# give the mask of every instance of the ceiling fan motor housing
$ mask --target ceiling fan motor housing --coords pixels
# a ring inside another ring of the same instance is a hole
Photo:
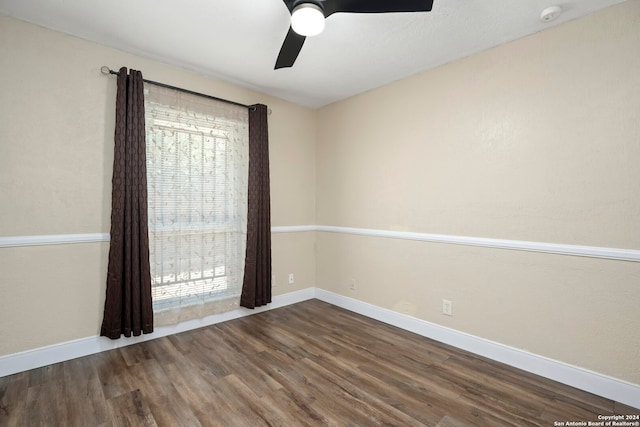
[[[316,24],[313,31],[306,31],[298,27],[297,22],[294,29],[293,22],[286,36],[276,62],[275,69],[292,67],[301,50],[307,35],[318,34],[324,27],[324,19],[320,16],[320,12],[326,19],[334,13],[387,13],[410,12],[428,12],[432,10],[433,0],[283,0],[292,16],[292,21],[295,20],[294,13],[300,11],[310,12],[311,19]]]
[[[320,0],[283,0],[291,14],[298,6],[309,5],[313,5],[322,10],[323,14],[325,9],[323,4],[326,1]]]

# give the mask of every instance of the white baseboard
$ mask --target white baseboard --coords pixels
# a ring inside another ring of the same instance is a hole
[[[0,357],[0,377],[149,340],[243,317],[315,298],[348,310],[383,322],[420,335],[559,382],[640,409],[640,386],[568,364],[432,323],[328,291],[316,288],[308,288],[303,290],[273,297],[272,303],[267,306],[251,310],[242,308],[201,319],[188,321],[175,325],[155,328],[153,333],[131,338],[112,340],[103,337],[95,336],[53,345]]]
[[[320,300],[420,335],[488,358],[597,395],[640,409],[640,386],[555,360],[475,336],[373,305],[335,293],[316,288],[315,297]]]
[[[252,310],[241,308],[217,315],[213,315],[200,319],[192,320],[169,326],[155,327],[153,333],[135,337],[112,340],[99,336],[94,336],[39,348],[0,357],[0,377],[89,355],[154,339],[231,320],[282,307],[314,298],[314,288],[308,288],[298,291],[272,297],[272,304]]]

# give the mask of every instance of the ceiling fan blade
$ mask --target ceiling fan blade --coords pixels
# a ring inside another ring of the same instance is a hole
[[[274,69],[290,67],[294,64],[298,56],[305,41],[306,37],[298,34],[290,27],[279,53]]]
[[[406,12],[427,12],[432,10],[433,4],[433,0],[283,0],[290,13],[292,13],[297,6],[307,3],[314,4],[322,9],[325,19],[334,13],[342,12],[349,13],[383,13]],[[307,37],[298,34],[290,27],[278,56],[274,69],[286,68],[293,66]]]
[[[325,17],[337,12],[364,13],[382,13],[405,12],[426,12],[432,10],[433,0],[326,0],[322,2],[325,12]]]

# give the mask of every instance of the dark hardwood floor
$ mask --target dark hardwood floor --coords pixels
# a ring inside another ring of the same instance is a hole
[[[638,410],[467,353],[316,300],[305,302],[220,324],[0,378],[0,425],[5,426],[157,426],[373,426],[377,425],[454,427],[475,425],[490,426],[553,426],[555,421],[596,421],[599,414],[639,414]]]

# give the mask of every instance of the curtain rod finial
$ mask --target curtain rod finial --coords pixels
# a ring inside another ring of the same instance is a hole
[[[110,68],[106,66],[102,66],[100,69],[101,73],[105,75],[109,75],[111,72]]]

